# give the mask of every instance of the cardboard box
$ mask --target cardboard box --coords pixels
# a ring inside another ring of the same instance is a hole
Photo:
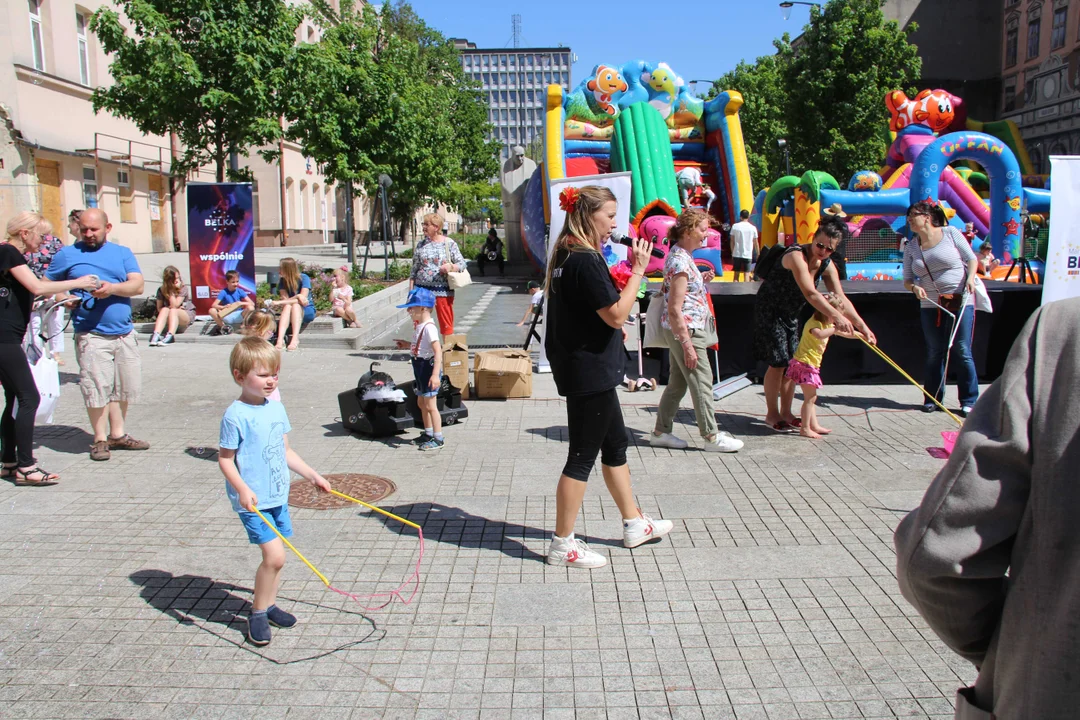
[[[474,357],[474,386],[477,398],[526,398],[531,396],[532,362],[529,354],[522,349],[507,349],[479,352]]]
[[[469,399],[469,368],[468,347],[460,342],[447,344],[443,354],[443,372],[453,386],[461,391],[462,399]],[[458,337],[464,338],[464,334]]]
[[[466,350],[468,351],[467,334],[463,333],[458,334],[451,334],[443,337],[442,344],[444,350],[448,350],[455,345],[459,345]]]

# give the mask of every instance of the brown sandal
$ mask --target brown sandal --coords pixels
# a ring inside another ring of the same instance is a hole
[[[39,467],[24,471],[15,467],[14,474],[15,479],[14,484],[18,486],[51,486],[56,484],[60,481],[60,476],[46,471]],[[40,476],[38,479],[31,479],[32,474]]]

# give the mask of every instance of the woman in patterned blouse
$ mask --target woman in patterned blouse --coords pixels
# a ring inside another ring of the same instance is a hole
[[[415,248],[410,279],[410,287],[423,287],[432,291],[436,298],[435,308],[440,331],[443,336],[453,334],[454,316],[453,308],[454,292],[449,286],[447,274],[451,272],[462,272],[466,266],[466,261],[455,241],[441,233],[444,222],[442,216],[436,213],[430,213],[423,217],[423,232],[425,237]]]
[[[58,306],[46,315],[35,308],[30,317],[30,332],[36,336],[42,334],[48,339],[49,348],[58,365],[66,364],[60,355],[64,350],[64,336],[65,312],[63,306]],[[52,235],[53,229],[49,221],[43,219],[37,230],[43,240],[36,251],[23,253],[28,266],[38,279],[42,279],[57,252],[65,246],[60,239]],[[67,296],[67,293],[60,293],[54,297],[58,299]],[[45,324],[44,330],[42,326],[43,320]]]

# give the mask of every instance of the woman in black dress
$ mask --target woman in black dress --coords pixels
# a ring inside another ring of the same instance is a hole
[[[40,398],[23,346],[34,295],[50,295],[78,289],[85,290],[96,289],[98,282],[94,276],[88,275],[74,280],[58,282],[38,279],[28,266],[24,253],[36,253],[40,248],[45,221],[40,214],[22,211],[7,223],[7,242],[0,242],[0,383],[4,388],[5,406],[0,423],[0,443],[3,464],[0,477],[13,478],[16,485],[54,485],[60,477],[38,467],[32,453],[35,418]],[[13,410],[16,399],[19,404],[17,415]]]
[[[588,568],[602,568],[608,561],[574,536],[574,526],[596,458],[600,455],[604,480],[623,517],[623,546],[631,548],[669,533],[674,523],[642,516],[635,503],[626,456],[628,440],[616,389],[623,379],[624,357],[623,327],[633,307],[652,249],[651,242],[634,240],[632,258],[632,276],[620,293],[616,287],[599,248],[616,226],[617,203],[614,194],[605,187],[590,186],[564,189],[559,204],[567,212],[566,223],[558,239],[547,271],[547,303],[545,348],[559,393],[567,399],[569,454],[558,484],[556,503],[556,529],[546,557],[549,564]]]
[[[831,262],[831,257],[846,233],[846,226],[840,218],[826,216],[821,222],[811,242],[805,245],[789,248],[771,270],[758,290],[755,311],[754,346],[755,358],[770,365],[764,379],[764,389],[767,405],[766,423],[776,432],[789,432],[799,428],[802,422],[794,416],[791,409],[795,390],[794,382],[785,377],[785,371],[797,348],[799,337],[799,315],[807,303],[831,319],[838,333],[847,333],[857,329],[872,343],[876,343],[875,337],[849,300],[844,295],[836,268]],[[816,287],[822,278],[829,291],[843,301],[844,312],[837,311]]]

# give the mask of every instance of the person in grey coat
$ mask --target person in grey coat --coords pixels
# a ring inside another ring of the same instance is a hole
[[[1080,525],[1077,521],[1080,486],[1080,297],[1048,304],[1034,313],[1012,347],[1002,374],[985,393],[967,419],[948,462],[929,487],[919,507],[905,517],[894,533],[900,590],[948,647],[975,665],[978,675],[975,686],[958,691],[955,718],[963,720],[1076,718],[1080,712]]]

